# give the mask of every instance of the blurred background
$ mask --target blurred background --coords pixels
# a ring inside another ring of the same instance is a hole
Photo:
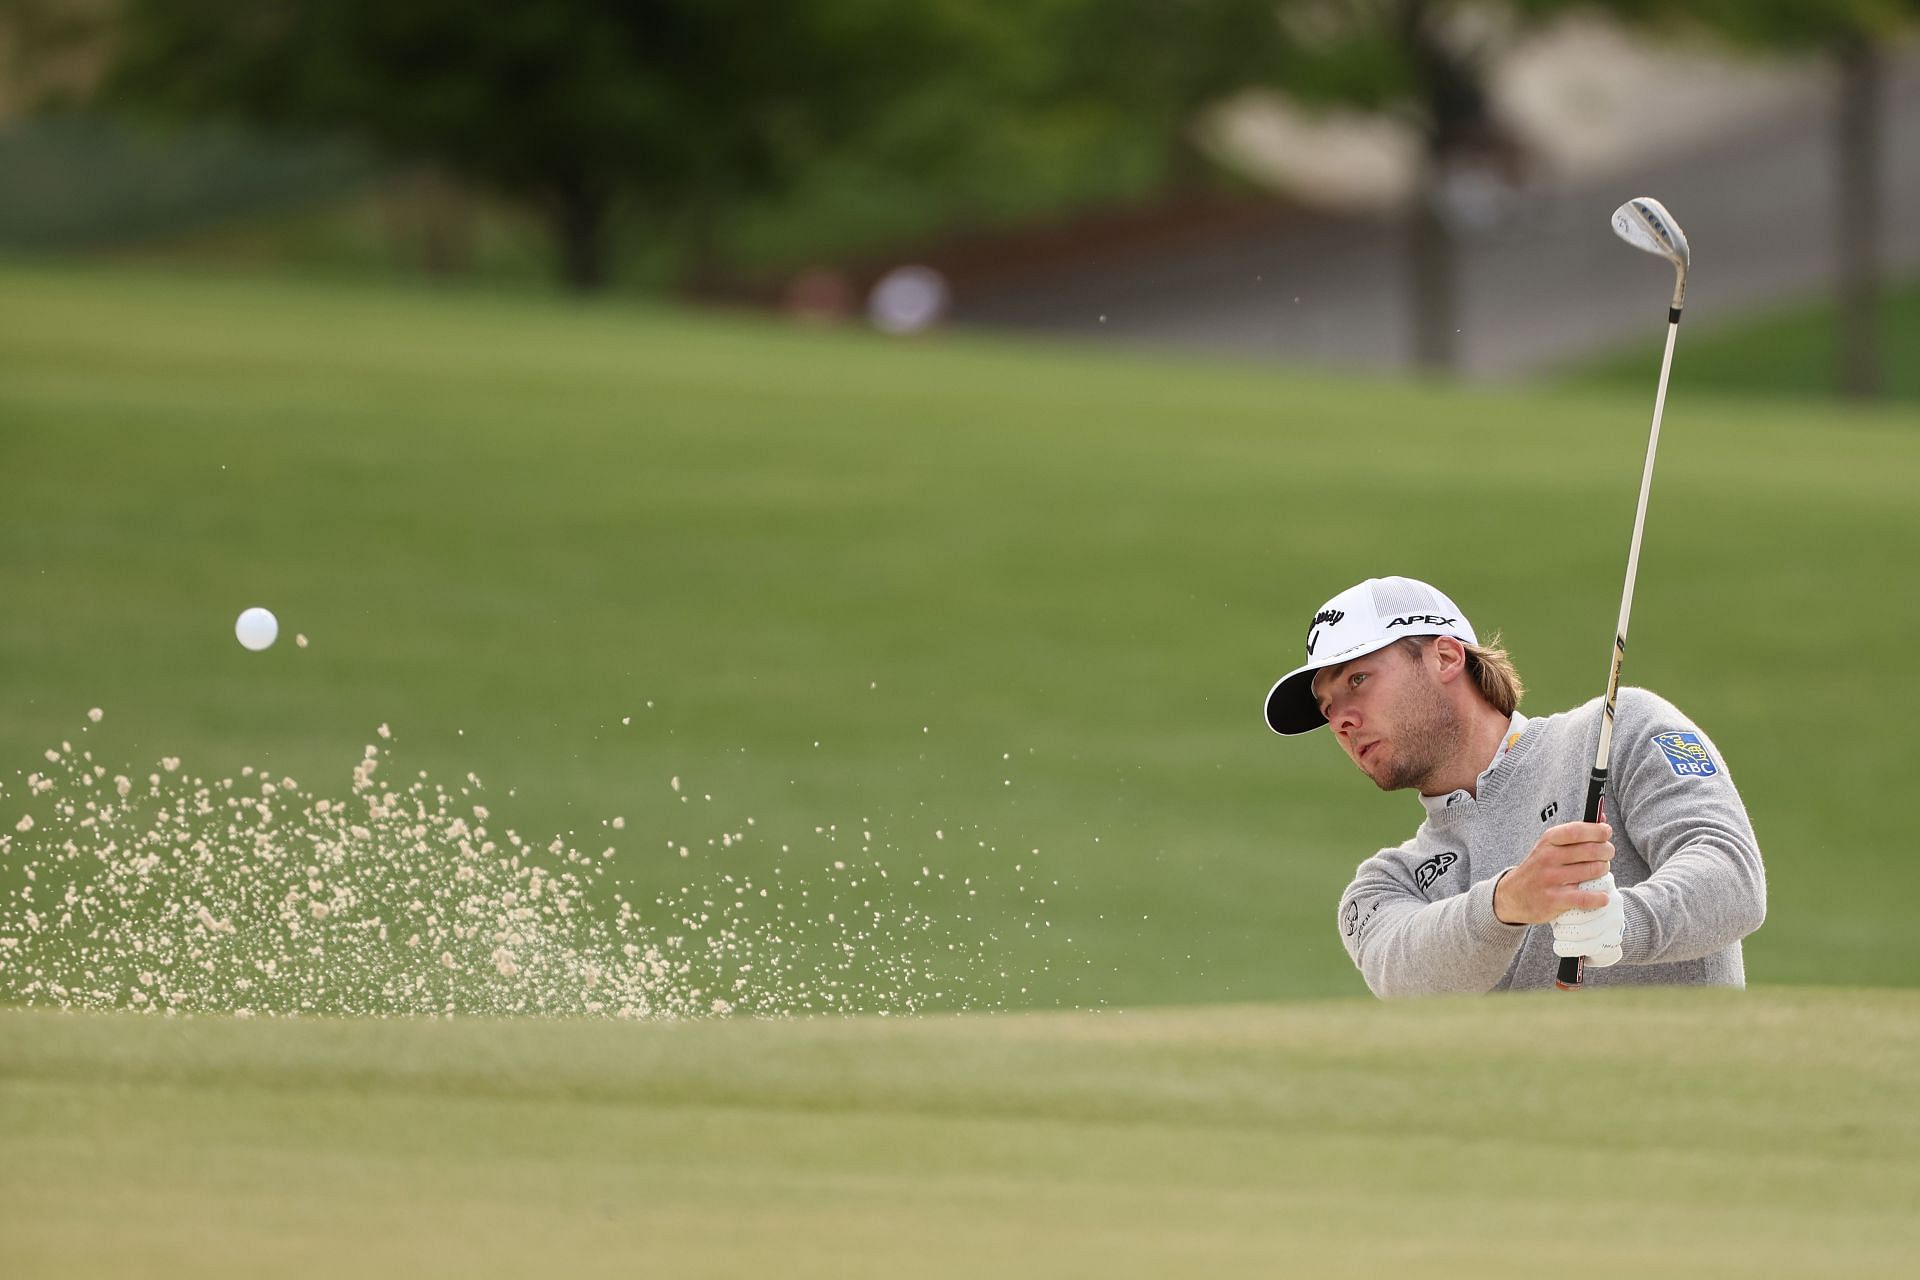
[[[1908,387],[1896,339],[1914,332],[1911,282],[1920,263],[1920,72],[1905,0],[1486,0],[1072,0],[808,1],[779,8],[719,0],[634,6],[542,0],[479,23],[462,3],[271,3],[243,17],[214,0],[6,0],[0,7],[0,248],[306,273],[668,297],[839,321],[907,307],[906,326],[938,322],[1347,368],[1424,368],[1499,379],[1577,369],[1644,334],[1644,290],[1593,226],[1622,193],[1658,192],[1704,246],[1699,313],[1712,325],[1752,322],[1805,387],[1870,398]],[[927,269],[902,297],[875,289],[905,264]],[[1787,376],[1773,358],[1754,361],[1764,381]]]
[[[1753,804],[1775,884],[1775,917],[1748,953],[1760,981],[1912,983],[1920,965],[1892,898],[1851,892],[1905,858],[1895,803],[1915,764],[1910,640],[1920,605],[1888,584],[1920,550],[1910,497],[1920,469],[1920,5],[1910,0],[784,0],[527,0],[499,7],[431,0],[0,0],[0,742],[4,804],[31,809],[42,752],[81,743],[114,769],[184,756],[213,777],[250,764],[341,783],[384,723],[407,769],[485,777],[525,832],[613,846],[634,898],[860,855],[952,876],[935,914],[987,964],[970,979],[1011,1007],[1355,994],[1331,912],[1355,862],[1412,830],[1412,803],[1374,796],[1325,742],[1273,742],[1257,714],[1320,601],[1370,573],[1427,576],[1513,645],[1541,713],[1600,693],[1672,277],[1613,238],[1607,216],[1633,195],[1661,198],[1687,228],[1695,258],[1626,676],[1675,697],[1716,736]],[[251,604],[280,614],[281,643],[259,656],[233,643],[232,618]],[[47,811],[0,873],[16,889],[27,844],[71,831]]]

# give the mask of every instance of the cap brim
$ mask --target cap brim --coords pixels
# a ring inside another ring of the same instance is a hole
[[[1395,643],[1403,637],[1393,636],[1366,646],[1299,667],[1278,680],[1268,694],[1265,705],[1265,718],[1270,729],[1277,734],[1292,736],[1306,733],[1327,724],[1326,718],[1320,711],[1312,687],[1313,677],[1317,671],[1351,662]]]

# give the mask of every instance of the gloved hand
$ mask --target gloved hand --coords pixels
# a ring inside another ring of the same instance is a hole
[[[1566,911],[1553,921],[1555,955],[1562,957],[1585,956],[1588,965],[1597,968],[1609,967],[1621,959],[1621,944],[1625,921],[1623,898],[1610,872],[1605,876],[1580,884],[1583,890],[1603,892],[1609,896],[1607,906],[1595,909],[1577,909]]]

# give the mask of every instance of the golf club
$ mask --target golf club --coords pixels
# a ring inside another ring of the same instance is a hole
[[[1624,587],[1606,687],[1603,717],[1582,820],[1589,823],[1603,820],[1603,793],[1608,776],[1617,698],[1645,519],[1678,325],[1682,314],[1690,257],[1688,239],[1670,213],[1655,199],[1642,197],[1629,200],[1612,214],[1612,227],[1618,236],[1636,248],[1664,257],[1675,266],[1676,281],[1669,312],[1667,334],[1632,534]],[[1563,957],[1559,963],[1555,985],[1564,990],[1577,990],[1583,982],[1584,957]]]

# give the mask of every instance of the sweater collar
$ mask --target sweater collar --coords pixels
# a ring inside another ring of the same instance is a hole
[[[1473,793],[1461,788],[1447,794],[1435,796],[1420,795],[1419,799],[1429,816],[1434,816],[1453,808],[1472,805],[1477,794],[1483,794],[1490,777],[1500,766],[1522,737],[1529,720],[1517,710],[1512,715],[1508,732],[1502,739],[1491,760],[1478,776]]]

